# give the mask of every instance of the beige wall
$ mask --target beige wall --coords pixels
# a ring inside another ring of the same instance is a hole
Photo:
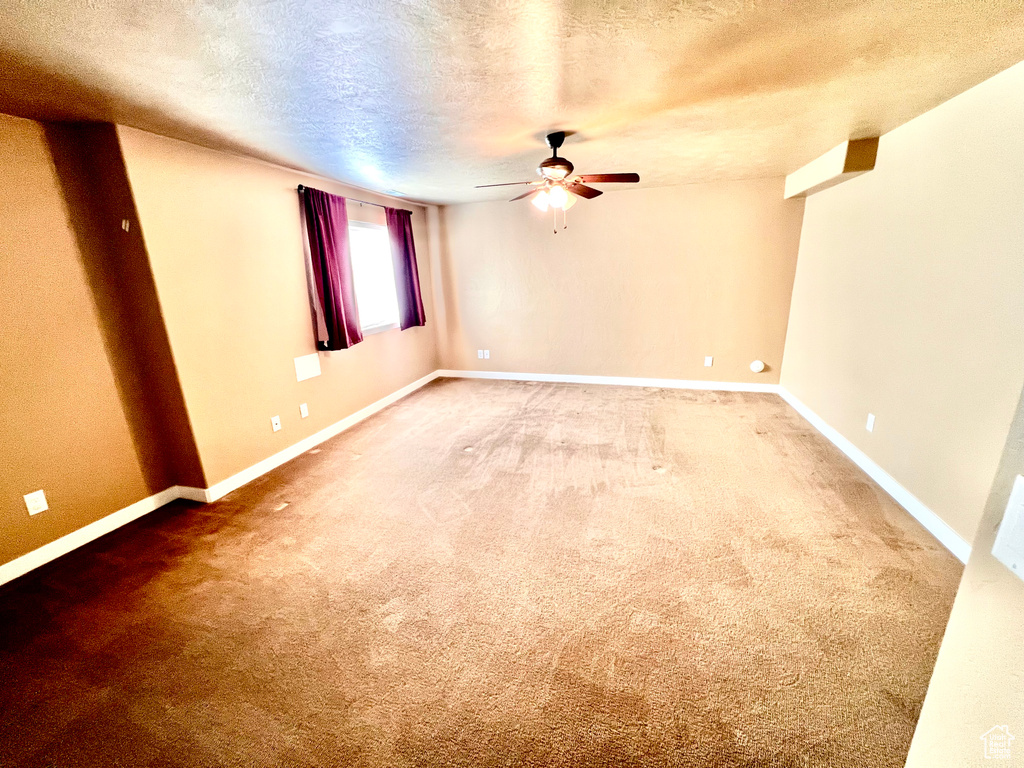
[[[881,138],[875,171],[807,198],[781,384],[872,458],[970,543],[976,530],[1024,378],[1024,131],[1024,65],[1018,65]],[[868,412],[876,414],[875,432],[864,430]]]
[[[172,356],[114,125],[107,123],[47,123],[46,134],[98,315],[108,357],[149,492],[156,493],[174,485],[206,486]]]
[[[150,493],[132,438],[76,237],[47,143],[43,124],[0,115],[0,392],[0,563],[6,562],[145,497]],[[30,518],[21,496],[40,489],[45,491],[51,510]]]
[[[1024,475],[1024,391],[1022,393],[972,551],[960,585],[908,757],[907,768],[966,768],[991,764],[1019,765],[1024,753],[1024,582],[990,554],[1016,475]],[[1016,739],[1012,746],[1012,761],[985,760],[980,736],[996,725],[1007,726]]]
[[[352,349],[321,354],[322,376],[297,383],[292,358],[315,352],[305,276],[297,185],[303,183],[335,193],[382,203],[384,199],[286,169],[217,152],[120,126],[118,131],[170,341],[206,478],[211,485],[247,468],[436,369],[437,361],[425,208],[403,204],[412,211],[428,326],[373,335]],[[350,208],[353,218],[380,216],[379,208]],[[272,433],[270,418],[280,414],[282,431]],[[309,403],[310,417],[300,420],[299,403]]]
[[[447,331],[442,340],[442,361],[447,368],[774,383],[778,382],[804,201],[784,201],[782,178],[608,192],[597,199],[578,202],[568,213],[569,227],[553,235],[551,214],[542,214],[526,201],[458,205],[444,209],[444,267]],[[759,357],[770,366],[766,373],[752,374],[748,364]],[[476,349],[490,349],[490,360],[478,360]],[[714,367],[703,367],[705,355],[714,355]]]
[[[301,383],[295,380],[293,357],[314,352],[296,187],[301,182],[360,199],[385,200],[310,176],[130,130],[105,126],[46,125],[0,115],[0,324],[0,415],[5,428],[0,445],[0,565],[174,484],[208,486],[243,470],[437,368],[426,208],[412,207],[428,327],[372,335],[351,350],[321,354],[323,375]],[[21,495],[45,489],[51,510],[30,518]],[[381,208],[352,205],[351,218],[384,223]],[[284,429],[275,434],[269,426],[272,415],[280,415]],[[310,417],[299,419],[300,402],[309,404]],[[133,223],[128,234],[121,229],[122,217]]]

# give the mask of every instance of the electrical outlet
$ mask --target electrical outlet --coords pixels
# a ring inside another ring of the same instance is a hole
[[[302,403],[299,407],[300,414],[301,418],[305,418],[309,416],[308,407],[306,403]]]
[[[35,515],[48,510],[48,504],[43,490],[40,490],[27,494],[23,497],[30,515]]]
[[[490,355],[490,351],[486,349],[482,352],[484,352],[484,359],[489,359]]]
[[[713,363],[713,356],[705,356],[704,361],[704,366],[707,367],[712,367]]]
[[[281,427],[280,416],[279,415],[271,417],[272,428],[274,432],[280,431]]]
[[[866,426],[866,430],[872,433],[874,428],[875,422],[875,416],[873,413],[869,413],[867,417]]]
[[[484,357],[484,350],[480,349],[478,349],[478,359],[483,359]]]

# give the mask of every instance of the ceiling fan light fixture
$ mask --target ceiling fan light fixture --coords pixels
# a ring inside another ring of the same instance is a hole
[[[531,201],[533,205],[543,212],[548,210],[549,206],[549,195],[547,191],[542,189],[534,195]]]
[[[569,194],[563,186],[558,185],[554,185],[549,190],[547,198],[547,203],[552,207],[560,209],[566,208],[569,198]]]

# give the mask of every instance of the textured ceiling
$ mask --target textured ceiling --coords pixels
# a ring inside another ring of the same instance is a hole
[[[649,186],[788,173],[846,138],[883,133],[1024,58],[1024,3],[1019,0],[637,0],[352,0],[4,0],[0,15],[0,111],[29,117],[105,119],[310,170],[379,191],[396,190],[415,199],[444,202],[501,197],[506,193],[473,191],[474,184],[530,179],[546,151],[541,138],[552,127],[577,131],[562,150],[583,173],[638,171]]]

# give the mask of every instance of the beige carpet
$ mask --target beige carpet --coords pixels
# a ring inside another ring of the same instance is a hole
[[[839,766],[902,767],[961,570],[960,565],[862,473],[775,395],[473,381],[438,381],[312,452],[210,506],[174,504],[0,591],[0,764],[22,766],[509,766]]]

